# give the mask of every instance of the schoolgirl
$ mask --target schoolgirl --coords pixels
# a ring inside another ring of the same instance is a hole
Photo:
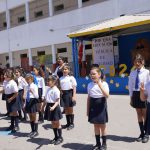
[[[5,77],[5,72],[4,74],[4,79],[2,87],[3,87],[3,90],[1,91],[2,95],[2,100],[5,100],[6,102],[6,106],[7,114],[6,112],[5,116],[9,116],[8,103],[6,100],[4,88],[7,82],[6,78],[8,77],[6,75]]]
[[[5,96],[7,103],[9,115],[11,119],[11,124],[9,128],[6,130],[11,130],[12,134],[13,133],[19,130],[18,119],[18,112],[20,109],[19,102],[17,98],[18,94],[18,88],[16,83],[13,78],[14,78],[13,71],[11,70],[6,70],[6,72],[4,74],[6,82],[6,84],[4,86],[4,90]]]
[[[31,128],[31,132],[28,134],[29,135],[27,136],[32,138],[38,136],[38,123],[37,114],[38,110],[37,105],[37,100],[39,97],[38,93],[38,89],[37,84],[36,86],[33,82],[34,78],[33,80],[33,75],[31,74],[27,74],[26,76],[26,80],[28,84],[25,95],[24,96],[25,100],[26,98],[25,107],[24,105],[25,109],[25,110],[29,115]]]
[[[77,84],[75,79],[74,77],[70,75],[70,66],[67,64],[65,64],[63,68],[63,75],[60,79],[60,85],[62,94],[62,98],[64,105],[65,112],[66,118],[67,123],[65,127],[66,128],[69,130],[73,128],[74,128],[74,119],[73,106],[75,105],[76,101],[76,88]]]
[[[93,150],[105,150],[107,149],[106,136],[106,124],[108,121],[107,104],[107,98],[109,95],[109,88],[107,83],[101,79],[101,72],[99,68],[100,67],[92,67],[90,73],[90,77],[91,75],[92,82],[89,83],[87,88],[88,92],[87,105],[87,111],[88,121],[93,124],[94,124],[94,128],[95,134],[96,144],[93,148]],[[101,144],[100,137],[100,133],[102,136],[102,146]]]
[[[45,96],[45,82],[43,77],[42,76],[42,72],[40,67],[34,66],[33,69],[34,74],[35,72],[36,79],[38,83],[37,87],[38,85],[38,92],[39,96],[38,103],[39,117],[39,123],[43,123],[44,122],[44,118],[43,113],[41,110]]]
[[[140,131],[141,132],[139,137],[135,140],[138,142],[146,143],[147,141],[147,137],[145,135],[145,131],[144,126],[146,118],[146,101],[141,101],[140,96],[140,84],[142,83],[146,84],[149,80],[149,70],[145,69],[144,66],[144,58],[139,54],[137,54],[134,59],[134,65],[136,69],[130,73],[128,87],[129,87],[129,91],[131,102],[131,106],[136,109],[137,115]]]
[[[17,68],[15,70],[16,78],[18,85],[19,92],[18,93],[18,97],[21,109],[19,112],[19,119],[22,120],[27,120],[27,116],[25,111],[23,109],[24,104],[25,100],[23,98],[24,93],[27,86],[27,82],[26,82],[25,78],[22,77],[22,73],[21,69]],[[24,117],[22,117],[22,116],[22,111],[24,115]]]
[[[57,145],[63,142],[62,133],[61,125],[59,121],[59,120],[63,118],[62,117],[60,106],[60,92],[56,85],[57,85],[58,81],[58,77],[55,75],[50,75],[48,79],[47,84],[49,88],[47,90],[45,97],[45,105],[43,105],[42,109],[44,112],[44,106],[46,105],[45,113],[44,118],[44,119],[52,122],[52,126],[55,138],[49,142],[52,144]]]

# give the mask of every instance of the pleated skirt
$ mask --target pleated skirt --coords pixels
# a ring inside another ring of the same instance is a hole
[[[8,112],[15,112],[20,110],[20,106],[18,98],[14,98],[10,103],[7,102],[8,106]],[[12,97],[14,94],[14,93],[10,94],[5,94],[6,101],[9,101],[7,100]]]
[[[145,101],[143,101],[145,102],[141,101],[140,96],[140,91],[133,91],[132,99],[131,104],[133,108],[146,108],[147,102]]]
[[[93,124],[104,124],[108,122],[108,117],[107,106],[107,102],[105,97],[99,98],[94,98],[90,97],[90,101],[89,112],[88,121]]]
[[[34,98],[30,98],[30,100],[28,103],[26,100],[26,104],[25,109],[27,113],[34,113],[38,112],[37,101],[38,100]]]
[[[64,90],[66,91],[61,91],[63,92],[61,101],[64,101],[60,103],[63,103],[63,106],[64,108],[69,107],[73,107],[74,105],[73,100],[72,102],[73,90]]]
[[[54,103],[47,103],[44,115],[44,119],[50,121],[57,121],[61,119],[62,119],[62,115],[61,111],[60,106],[58,106],[52,111],[50,111],[50,107],[53,107]]]

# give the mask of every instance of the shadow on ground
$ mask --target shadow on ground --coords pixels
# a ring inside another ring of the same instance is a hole
[[[33,139],[28,139],[27,142],[36,143],[34,144],[40,145],[35,149],[37,150],[41,148],[41,147],[45,145],[49,145],[50,141],[49,139],[41,138],[31,138]]]
[[[130,143],[135,142],[136,138],[132,137],[121,136],[113,135],[109,135],[107,136],[109,140],[116,141],[121,141]]]
[[[52,125],[50,124],[45,124],[41,126],[46,130],[52,129]]]
[[[72,150],[90,150],[94,147],[93,146],[92,144],[88,144],[74,143],[65,143],[67,144],[63,144],[62,147],[64,148],[68,148]]]

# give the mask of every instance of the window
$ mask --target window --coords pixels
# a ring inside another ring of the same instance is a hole
[[[23,15],[22,17],[18,17],[18,23],[26,22],[25,21],[25,17]]]
[[[45,55],[45,51],[41,51],[37,52],[37,55],[40,56]]]
[[[67,52],[67,48],[58,48],[57,51],[57,53],[62,53]]]
[[[7,62],[9,60],[9,56],[8,56],[5,57]]]
[[[43,11],[37,11],[39,12],[35,12],[35,16],[36,18],[39,17],[43,16]]]
[[[92,49],[92,45],[90,44],[86,45],[85,46],[85,50],[90,49]]]
[[[23,58],[27,58],[27,54],[21,54],[20,57]]]
[[[64,9],[64,4],[59,4],[61,5],[58,5],[54,7],[54,11],[59,11]]]
[[[91,1],[89,0],[82,0],[83,4],[85,2]]]
[[[3,22],[3,27],[7,27],[7,23],[5,22]]]

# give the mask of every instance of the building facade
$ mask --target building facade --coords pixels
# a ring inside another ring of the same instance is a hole
[[[57,56],[64,56],[69,63],[73,62],[72,55],[72,47],[71,40],[67,36],[68,33],[78,30],[84,27],[92,25],[109,19],[119,17],[120,15],[141,14],[145,13],[146,14],[150,13],[150,0],[133,0],[135,1],[127,0],[1,0],[0,3],[0,67],[11,66],[9,67],[21,66],[27,69],[28,67],[38,63],[50,65],[55,64]],[[85,44],[85,58],[87,63],[91,64],[92,52],[91,45],[90,41]]]

